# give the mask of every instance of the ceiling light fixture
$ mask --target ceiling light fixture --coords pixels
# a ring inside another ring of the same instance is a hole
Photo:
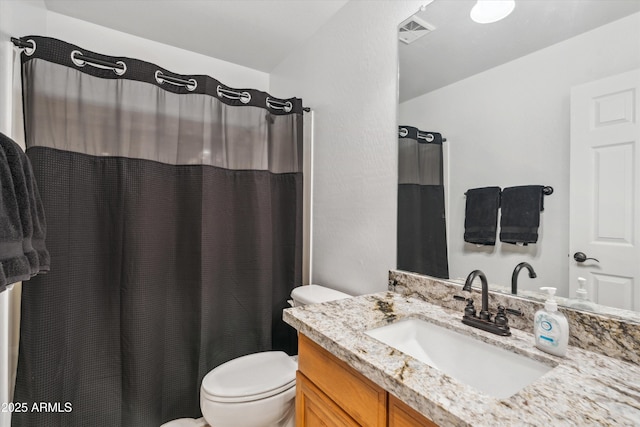
[[[470,16],[473,21],[483,24],[496,22],[508,16],[515,8],[515,0],[477,0],[477,3],[473,7],[470,13]]]

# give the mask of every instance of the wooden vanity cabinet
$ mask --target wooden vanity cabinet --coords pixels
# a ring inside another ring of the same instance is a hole
[[[364,377],[348,365],[331,354],[305,336],[300,333],[299,338],[299,353],[296,404],[296,426],[312,426],[311,421],[315,415],[305,411],[311,404],[315,409],[321,406],[325,409],[337,407],[349,418],[350,422],[340,422],[333,424],[324,419],[325,426],[364,426],[379,427],[386,426],[386,413],[387,395],[386,391]],[[325,401],[320,404],[319,400]]]
[[[319,426],[334,427],[349,427],[354,426],[377,427],[391,426],[398,427],[421,426],[438,427],[417,412],[369,380],[305,336],[299,334],[299,363],[296,386],[296,427],[314,427]]]

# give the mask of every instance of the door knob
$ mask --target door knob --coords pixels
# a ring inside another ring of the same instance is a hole
[[[587,260],[593,260],[597,262],[599,262],[599,260],[594,258],[587,257],[585,253],[581,252],[576,252],[573,256],[573,257],[576,262],[581,263],[585,262]]]

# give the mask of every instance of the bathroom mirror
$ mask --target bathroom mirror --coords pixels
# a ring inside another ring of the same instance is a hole
[[[439,132],[446,141],[443,145],[449,275],[452,280],[463,280],[471,270],[480,269],[485,272],[493,288],[510,292],[512,271],[518,263],[526,261],[535,268],[537,279],[530,279],[524,271],[518,277],[519,294],[537,299],[537,289],[542,286],[555,286],[561,297],[570,297],[570,268],[586,274],[598,266],[591,260],[577,265],[572,253],[585,249],[570,247],[570,228],[579,213],[573,213],[570,204],[570,88],[640,68],[640,0],[565,0],[561,1],[517,0],[515,9],[507,18],[492,24],[476,24],[468,16],[476,0],[435,0],[413,15],[420,35],[410,44],[399,41],[399,72],[400,78],[398,124],[412,126],[427,132]],[[545,196],[537,244],[519,246],[497,242],[495,246],[478,247],[464,242],[465,190],[472,188],[490,186],[509,187],[519,185],[542,185],[554,187],[553,195]]]

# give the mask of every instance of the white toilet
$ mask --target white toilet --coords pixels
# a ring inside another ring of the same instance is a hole
[[[202,381],[200,396],[200,402],[203,418],[198,420],[188,419],[174,420],[160,427],[195,427],[209,425],[213,427],[293,427],[295,423],[295,375],[297,368],[297,358],[280,351],[267,351],[244,356],[228,361],[209,372]],[[296,306],[349,298],[350,295],[318,285],[296,287],[292,292],[290,304]]]

